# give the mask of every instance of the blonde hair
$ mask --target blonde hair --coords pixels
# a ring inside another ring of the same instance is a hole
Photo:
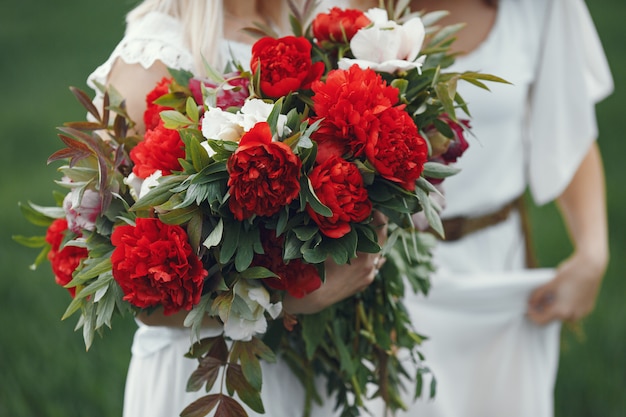
[[[170,15],[181,22],[184,28],[186,45],[192,53],[194,60],[194,71],[198,74],[204,74],[204,60],[215,66],[220,66],[219,41],[223,36],[223,25],[224,15],[223,0],[144,0],[126,15],[127,25],[152,12],[158,12]]]

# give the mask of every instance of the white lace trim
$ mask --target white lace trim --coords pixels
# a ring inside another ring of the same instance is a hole
[[[161,61],[170,68],[193,70],[193,57],[185,46],[183,38],[183,31],[179,22],[171,16],[155,12],[148,14],[139,21],[129,26],[124,37],[114,50],[109,58],[90,75],[87,80],[87,85],[98,92],[96,83],[105,84],[113,65],[118,57],[128,64],[139,64],[148,69],[157,60]]]

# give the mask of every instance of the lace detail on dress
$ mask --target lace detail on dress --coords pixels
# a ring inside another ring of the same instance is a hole
[[[162,61],[166,66],[177,69],[193,70],[193,58],[191,53],[184,44],[183,29],[178,21],[170,16],[160,13],[154,12],[148,14],[139,21],[133,23],[128,29],[124,37],[114,50],[109,58],[90,75],[87,80],[87,85],[98,92],[96,83],[105,84],[113,65],[118,57],[128,64],[139,64],[148,69],[157,60]]]

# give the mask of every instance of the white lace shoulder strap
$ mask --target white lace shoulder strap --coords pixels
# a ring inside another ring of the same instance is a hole
[[[168,15],[157,12],[152,12],[128,26],[124,37],[116,47],[108,59],[93,72],[87,79],[87,85],[97,91],[96,83],[105,84],[114,63],[118,57],[128,64],[141,64],[144,68],[148,68],[157,60],[161,61],[170,68],[193,70],[193,58],[191,52],[185,47],[183,29],[179,21]]]

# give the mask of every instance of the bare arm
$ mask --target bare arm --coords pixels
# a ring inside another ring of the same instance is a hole
[[[379,254],[372,254],[360,253],[350,264],[338,265],[330,260],[326,261],[326,281],[319,289],[300,299],[286,295],[283,301],[285,311],[292,314],[310,314],[318,312],[331,305],[367,288],[373,281],[384,260]],[[381,213],[374,213],[374,226],[377,227],[378,241],[383,243],[387,236],[386,219]]]
[[[528,315],[530,319],[539,324],[544,324],[554,320],[575,321],[589,314],[594,308],[596,299],[608,262],[609,254],[603,166],[599,150],[595,142],[585,157],[569,185],[557,201],[574,246],[574,253],[558,267],[556,276],[552,281],[538,288],[533,292],[529,301]]]
[[[127,111],[132,120],[136,123],[134,130],[139,134],[143,135],[145,129],[143,121],[143,114],[146,109],[145,97],[157,84],[164,77],[169,76],[167,68],[161,61],[157,61],[150,67],[146,69],[139,64],[128,64],[119,59],[114,64],[112,68],[108,79],[107,84],[112,86],[125,98]]]

